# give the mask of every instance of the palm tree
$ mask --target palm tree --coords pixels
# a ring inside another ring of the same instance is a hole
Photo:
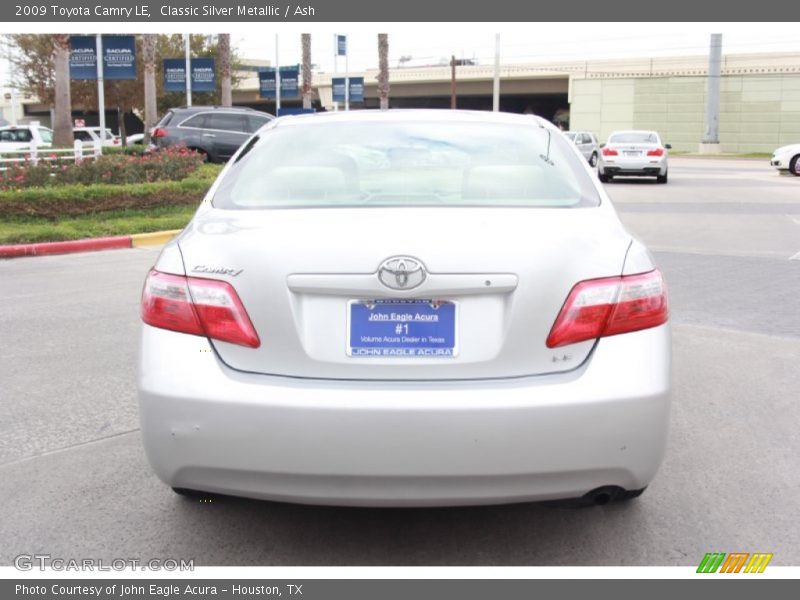
[[[301,36],[302,58],[302,93],[303,109],[308,110],[312,108],[312,79],[311,46],[311,34],[303,33]]]
[[[150,136],[151,130],[155,125],[157,117],[157,100],[155,70],[156,70],[156,40],[157,36],[154,34],[144,34],[142,42],[144,73],[144,113],[145,117],[144,128],[144,140],[145,148],[150,142]]]
[[[389,107],[389,91],[388,52],[388,34],[378,34],[379,73],[378,74],[378,90],[380,101],[380,110],[387,110]]]
[[[69,34],[54,34],[53,37],[54,89],[53,145],[57,147],[72,147],[73,143],[71,112],[72,112],[70,82],[69,63],[70,49]]]
[[[218,55],[220,66],[221,88],[221,106],[232,106],[231,64],[230,34],[218,34]]]

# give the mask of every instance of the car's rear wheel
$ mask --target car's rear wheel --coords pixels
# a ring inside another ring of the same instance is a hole
[[[213,494],[206,492],[184,488],[172,487],[173,492],[181,496],[191,499],[207,499],[213,497]]]
[[[590,158],[589,161],[590,166],[595,167],[596,167],[598,159],[598,157],[597,153],[593,153]]]
[[[197,153],[203,157],[204,162],[210,162],[210,158],[208,152],[200,148],[190,147],[189,150],[191,150]]]
[[[658,175],[657,178],[657,183],[662,184],[666,184],[668,181],[668,171],[662,175]]]
[[[796,176],[800,176],[800,153],[791,159],[789,171]]]

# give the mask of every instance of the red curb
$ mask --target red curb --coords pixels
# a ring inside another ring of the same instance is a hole
[[[36,256],[56,254],[62,254],[132,247],[131,236],[116,236],[112,237],[85,239],[70,241],[7,245],[0,245],[0,258],[10,258],[26,256]]]

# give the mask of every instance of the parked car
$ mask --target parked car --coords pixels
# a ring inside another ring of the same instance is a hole
[[[109,129],[105,128],[105,136],[101,136],[101,127],[75,127],[73,130],[73,136],[74,140],[83,142],[87,144],[94,144],[99,143],[103,146],[119,146],[121,143],[121,138]]]
[[[654,477],[664,452],[669,415],[670,341],[666,288],[649,252],[621,224],[601,184],[558,130],[541,117],[489,112],[408,110],[339,112],[278,118],[264,127],[228,162],[183,233],[165,246],[144,283],[138,381],[142,438],[154,472],[180,494],[219,493],[302,503],[387,506],[485,504],[581,497],[581,502],[600,503],[637,497]]]
[[[615,131],[610,134],[608,140],[601,149],[600,157],[598,165],[598,176],[601,182],[609,182],[616,176],[640,176],[655,177],[658,183],[668,183],[668,151],[672,145],[663,143],[658,133],[654,131],[634,130],[632,131]]]
[[[37,124],[30,124],[26,125],[12,125],[0,127],[0,151],[19,150],[26,150],[30,148],[32,140],[37,147],[48,148],[52,146],[53,134],[52,130]]]
[[[239,107],[195,106],[170,109],[153,130],[151,137],[156,148],[164,148],[176,145],[182,145],[206,155],[210,162],[226,162],[246,140],[257,130],[274,118],[272,115],[252,109]]]
[[[780,171],[785,171],[796,176],[800,176],[800,144],[794,144],[778,148],[773,154],[770,164]]]
[[[592,167],[596,167],[600,151],[600,145],[596,137],[593,133],[584,131],[576,132],[564,132],[565,136],[573,142]]]

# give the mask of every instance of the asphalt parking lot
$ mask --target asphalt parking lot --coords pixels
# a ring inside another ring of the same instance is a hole
[[[0,565],[10,565],[17,554],[45,553],[64,558],[193,558],[196,565],[697,565],[705,552],[774,552],[774,565],[800,565],[800,435],[796,432],[800,421],[800,178],[780,176],[763,161],[722,159],[672,158],[669,185],[627,179],[606,185],[624,223],[653,249],[670,287],[674,344],[674,395],[669,449],[661,471],[647,492],[635,502],[578,510],[530,504],[456,509],[357,509],[297,506],[228,498],[204,504],[177,497],[150,472],[141,446],[134,381],[138,334],[138,299],[144,275],[157,256],[156,249],[135,249],[0,261],[0,541]]]

